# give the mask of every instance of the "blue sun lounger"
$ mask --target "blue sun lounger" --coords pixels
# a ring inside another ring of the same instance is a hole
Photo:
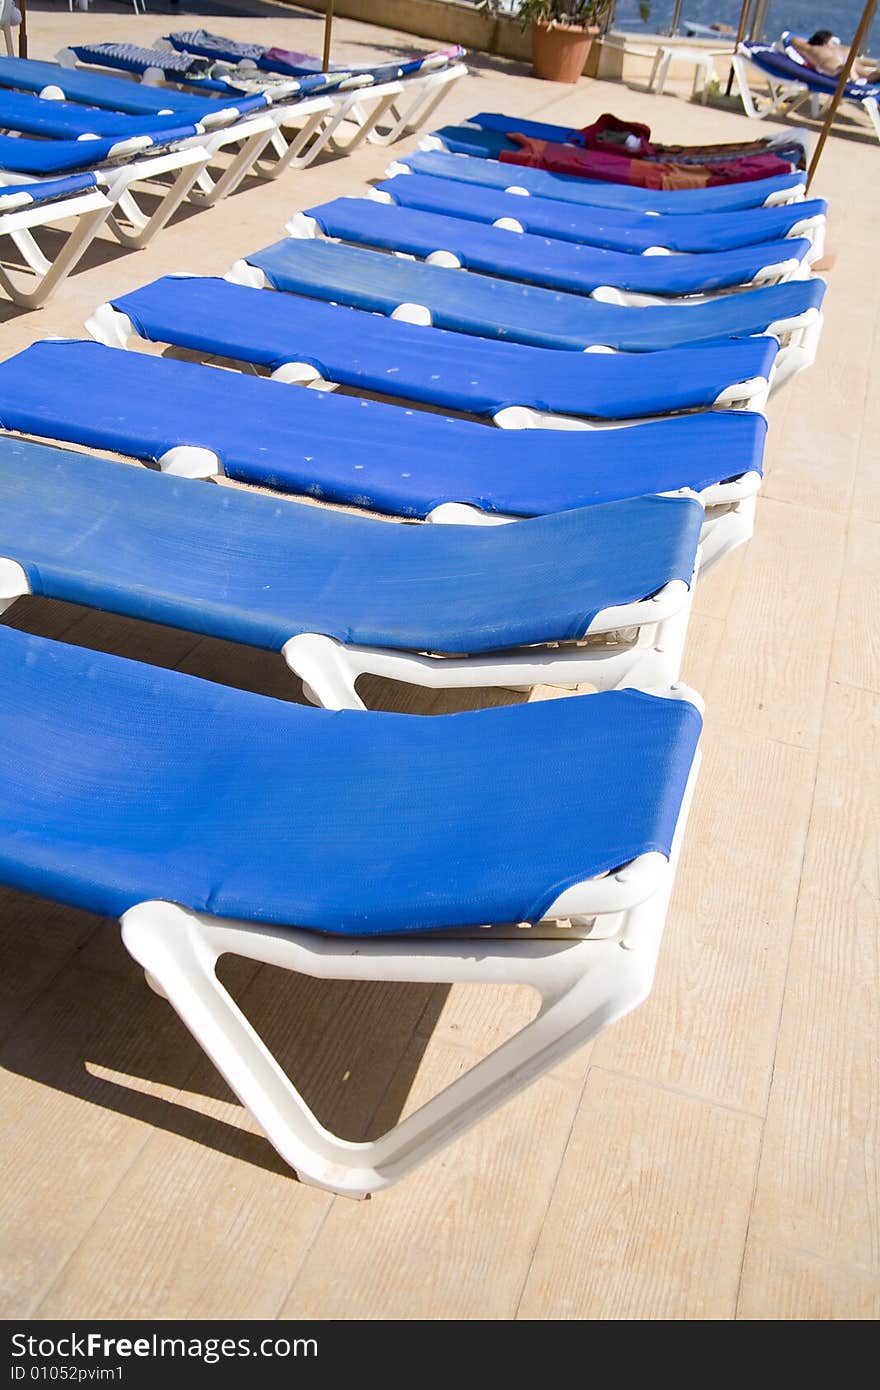
[[[85,324],[94,337],[110,346],[126,347],[132,336],[267,368],[279,380],[304,384],[330,383],[492,418],[500,427],[516,427],[573,423],[572,416],[614,420],[726,405],[758,409],[765,400],[777,350],[776,341],[766,337],[711,343],[698,352],[682,349],[644,355],[565,353],[419,327],[355,309],[282,293],[255,298],[265,292],[210,278],[171,275],[101,306]]]
[[[589,208],[541,197],[531,198],[426,175],[388,178],[374,186],[372,196],[381,195],[400,206],[458,217],[621,252],[641,254],[658,248],[679,253],[719,252],[790,237],[806,236],[812,241],[811,260],[822,257],[827,204],[822,198],[782,206],[725,213],[662,215]]]
[[[711,560],[749,536],[767,426],[763,415],[741,410],[680,416],[618,430],[576,431],[495,431],[483,425],[371,401],[288,387],[273,381],[81,342],[38,342],[0,365],[0,427],[41,437],[117,451],[185,476],[218,476],[405,517],[426,518],[449,502],[457,520],[483,520],[482,512],[514,516],[537,515],[687,488],[704,496]]]
[[[692,693],[682,688],[656,695],[627,690],[425,719],[383,713],[316,710],[5,628],[0,634],[0,883],[121,920],[124,945],[189,1028],[284,1159],[304,1181],[357,1197],[387,1186],[486,1115],[605,1026],[640,1003],[650,991],[698,762],[701,717]],[[543,998],[538,1017],[391,1131],[363,1144],[339,1139],[321,1125],[215,975],[217,959],[226,952],[314,976],[394,981],[527,984]],[[481,925],[542,920],[548,924],[536,930]]]
[[[554,143],[584,144],[581,131],[575,128],[498,113],[481,112],[458,124],[456,129],[465,130],[475,127],[483,131],[499,133],[505,137],[513,132]],[[805,132],[784,130],[763,142],[767,151],[782,159],[787,159],[795,168],[806,165],[809,160],[809,141]],[[511,142],[505,148],[516,149],[515,144]],[[670,153],[669,158],[676,158]]]
[[[259,288],[266,286],[392,315],[415,323],[535,346],[579,351],[596,345],[638,353],[701,344],[722,338],[770,333],[780,340],[774,387],[813,362],[821,328],[821,307],[826,283],[818,277],[749,291],[694,305],[635,308],[431,265],[403,260],[383,253],[322,241],[289,237],[236,263],[228,277]]]
[[[538,236],[450,216],[406,208],[368,198],[341,197],[298,213],[285,228],[292,235],[305,237],[324,236],[353,244],[412,255],[431,263],[578,294],[590,294],[608,287],[619,290],[629,303],[631,296],[675,296],[704,295],[743,286],[778,283],[803,273],[811,244],[807,239],[785,239],[769,244],[701,255],[637,256]]]
[[[171,33],[165,39],[178,51],[237,64],[239,73],[249,64],[260,72],[292,76],[300,79],[340,84],[344,88],[354,85],[379,90],[362,92],[369,104],[363,110],[353,101],[347,115],[365,129],[358,139],[366,138],[374,143],[391,144],[406,132],[424,124],[453,85],[468,71],[460,60],[466,55],[460,46],[415,56],[402,62],[356,64],[331,64],[327,72],[323,72],[321,60],[304,54],[287,54],[281,49],[267,49],[260,45],[238,42],[200,30]],[[379,105],[377,99],[380,92],[387,92],[388,100]],[[381,126],[380,121],[387,111],[389,119]]]
[[[0,286],[14,302],[28,308],[38,307],[73,269],[113,210],[113,202],[99,187],[95,173],[84,173],[59,179],[0,185]],[[34,234],[38,228],[73,222],[72,228],[55,246],[51,257],[38,243]]]
[[[837,79],[812,69],[788,54],[768,45],[757,43],[742,43],[731,58],[746,115],[754,119],[761,119],[770,115],[795,112],[805,101],[817,106],[822,98],[832,98],[837,86]],[[875,135],[880,139],[880,83],[854,80],[847,83],[842,100],[858,105],[868,118]],[[751,90],[750,78],[757,74],[768,94],[768,99],[761,104]]]
[[[196,123],[206,129],[231,124],[241,118],[237,108],[216,105],[205,112],[206,103],[200,102],[193,111],[133,115],[62,100],[45,99],[34,93],[0,88],[0,128],[58,140],[79,140],[86,136],[128,138],[144,134],[155,137],[165,130]],[[193,112],[202,107],[198,117]],[[202,115],[207,119],[203,126]]]
[[[19,590],[282,653],[292,670],[306,682],[312,700],[329,707],[363,709],[354,683],[364,671],[437,688],[589,683],[597,686],[670,684],[678,678],[704,509],[696,499],[650,497],[606,504],[504,526],[399,526],[330,509],[276,501],[250,491],[200,487],[164,474],[18,439],[0,436],[0,613]],[[618,635],[623,627],[639,629],[638,640]],[[582,641],[602,635],[601,645]]]
[[[789,203],[804,197],[806,179],[802,171],[778,178],[707,188],[663,192],[590,181],[586,179],[484,159],[469,158],[444,152],[432,136],[420,142],[429,147],[397,159],[387,170],[388,175],[409,171],[502,190],[517,189],[528,194],[590,206],[666,214],[681,214],[730,211]]]
[[[79,171],[91,171],[101,164],[131,157],[146,151],[194,139],[205,133],[197,124],[182,124],[120,139],[116,136],[106,136],[91,140],[40,140],[0,135],[0,170],[43,177],[51,177]]]
[[[234,96],[227,87],[224,91],[226,100],[222,102],[213,97],[150,87],[102,74],[60,65],[55,62],[0,56],[0,87],[40,94],[48,89],[53,97],[130,115],[185,115],[188,120],[207,124],[213,112],[222,112],[226,122],[230,110],[234,119],[255,110],[264,110],[269,103],[265,95]]]
[[[199,56],[177,53],[171,48],[149,48],[132,44],[101,43],[71,46],[58,52],[59,62],[65,67],[71,58],[77,62],[143,77],[150,73],[158,73],[168,81],[187,88],[216,93],[245,92],[248,86],[237,84],[234,69],[222,77],[214,76],[215,66]],[[320,76],[316,78],[289,79],[272,84],[268,77],[265,86],[278,95],[317,94],[333,86]]]
[[[95,225],[93,233],[104,220],[121,243],[132,248],[144,247],[165,224],[186,196],[210,202],[213,198],[201,195],[197,186],[201,179],[214,184],[207,170],[218,141],[224,138],[221,131],[207,136],[197,124],[181,124],[123,137],[112,135],[91,139],[37,139],[0,135],[0,189],[4,179],[18,183],[21,175],[56,182],[66,174],[81,171],[100,185],[109,202],[108,216]],[[45,254],[31,241],[18,247],[31,270],[42,276],[47,266]],[[14,293],[11,280],[5,286],[19,302],[33,307],[46,297],[47,284],[39,285],[37,300]],[[146,209],[132,187],[148,183],[151,203]],[[32,295],[30,285],[20,281],[24,296]],[[81,245],[76,260],[86,249]]]
[[[579,132],[571,127],[491,113],[483,113],[455,125],[441,127],[433,133],[441,143],[442,147],[452,152],[479,158],[499,159],[502,152],[517,152],[520,147],[510,136],[514,132],[532,138],[556,144],[584,145]],[[767,150],[794,167],[806,163],[804,140],[793,139],[784,131]]]
[[[193,31],[176,31],[164,37],[178,53],[199,56],[216,61],[234,63],[251,62],[261,69],[298,77],[321,75],[325,72],[321,59],[304,54],[290,55],[300,58],[299,62],[283,61],[280,56],[283,50],[235,40],[200,29]],[[443,68],[465,57],[465,50],[458,46],[447,50],[418,55],[399,63],[330,64],[327,73],[366,76],[377,82],[394,80]]]

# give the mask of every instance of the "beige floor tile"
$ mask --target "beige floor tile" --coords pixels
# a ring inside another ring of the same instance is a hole
[[[555,1075],[546,1077],[399,1184],[363,1204],[337,1199],[280,1314],[286,1318],[451,1319],[508,1319],[513,1317],[577,1105],[580,1087]],[[432,1043],[403,1111],[408,1111],[474,1063],[474,1054],[436,1039]]]
[[[834,1265],[801,1252],[788,1250],[750,1239],[748,1243],[737,1315],[742,1320],[876,1320],[880,1315],[880,1276],[852,1266]]]
[[[830,672],[831,679],[880,692],[880,522],[866,522],[854,517],[850,523]]]
[[[835,618],[838,586],[845,540],[845,521],[830,514],[763,499],[759,501],[756,532],[747,549],[725,635],[708,688],[703,692],[716,720],[727,726],[747,729],[764,737],[812,749],[818,742],[827,669],[827,655]]]
[[[814,755],[710,723],[704,738],[704,759],[653,992],[644,1006],[597,1040],[595,1062],[742,1109],[763,1114],[770,1078],[814,774]]]
[[[593,1068],[591,1072],[517,1316],[527,1319],[727,1319],[733,1316],[760,1133],[760,1121]]]
[[[875,774],[880,762],[880,695],[832,685],[810,828],[752,1225],[755,1235],[773,1244],[791,1245],[835,1262],[880,1266],[880,1182],[878,1178],[878,1096],[880,1092],[880,1010],[877,993],[880,910],[880,781]]]

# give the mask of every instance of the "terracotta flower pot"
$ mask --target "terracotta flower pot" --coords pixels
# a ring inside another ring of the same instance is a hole
[[[582,74],[594,37],[599,31],[597,26],[583,27],[540,23],[533,23],[531,31],[534,74],[539,78],[564,83],[576,83]]]

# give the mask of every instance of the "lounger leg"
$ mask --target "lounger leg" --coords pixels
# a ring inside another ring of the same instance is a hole
[[[123,940],[130,953],[143,966],[283,1158],[304,1182],[357,1198],[390,1185],[490,1113],[602,1029],[641,1003],[651,989],[674,872],[671,863],[651,899],[626,914],[617,934],[605,939],[528,939],[524,930],[507,939],[484,932],[474,939],[348,939],[211,919],[168,903],[150,902],[131,908],[122,919]],[[400,1124],[375,1141],[355,1144],[325,1130],[216,976],[216,961],[226,952],[322,978],[422,982],[522,983],[532,986],[541,996],[541,1010],[530,1024]]]
[[[868,116],[877,139],[880,140],[880,105],[875,97],[863,99],[861,103],[862,106]]]
[[[110,217],[112,203],[101,198],[101,205],[89,214],[82,214],[53,262],[43,255],[30,229],[21,228],[8,234],[31,272],[21,271],[9,266],[0,266],[0,285],[14,302],[24,307],[33,309],[42,305],[56,287],[74,268],[91,243],[97,233]]]
[[[371,143],[389,145],[397,141],[405,134],[425,124],[445,97],[450,87],[464,75],[464,70],[456,68],[432,74],[421,90],[414,94],[411,102],[401,110],[400,106],[396,101],[391,107],[390,113],[394,119],[390,129],[381,132],[373,126],[368,136]]]
[[[324,133],[328,118],[326,110],[322,109],[313,114],[309,121],[288,139],[283,125],[274,131],[265,148],[266,152],[254,161],[254,172],[264,179],[275,179],[288,168],[298,169],[307,167],[317,156],[325,146],[329,137]],[[274,158],[269,155],[269,150],[274,154]],[[334,106],[328,105],[331,112]]]
[[[136,249],[146,246],[165,225],[190,192],[205,167],[209,156],[202,148],[186,152],[186,161],[181,165],[179,155],[171,159],[160,157],[142,162],[135,166],[122,166],[111,178],[108,184],[108,196],[115,205],[107,222],[121,244]],[[160,193],[160,201],[151,215],[143,211],[131,190],[134,183],[171,171],[175,174],[171,185],[158,185],[153,191]]]
[[[369,88],[363,89],[351,97],[350,101],[345,103],[331,120],[326,141],[336,153],[350,153],[368,137],[384,114],[392,105],[399,92],[399,84],[395,84],[393,88],[380,96],[371,96]],[[355,121],[355,130],[346,140],[336,136],[336,129],[346,120]],[[368,114],[364,115],[358,109],[364,101],[370,101],[374,103]]]

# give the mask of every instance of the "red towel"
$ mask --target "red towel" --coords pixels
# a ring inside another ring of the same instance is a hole
[[[500,162],[540,169],[569,176],[578,176],[597,181],[624,184],[658,190],[690,189],[756,180],[790,173],[790,163],[769,153],[704,165],[691,165],[635,159],[623,155],[585,149],[572,145],[556,144],[511,132],[508,138],[521,147],[516,151],[501,151]]]

